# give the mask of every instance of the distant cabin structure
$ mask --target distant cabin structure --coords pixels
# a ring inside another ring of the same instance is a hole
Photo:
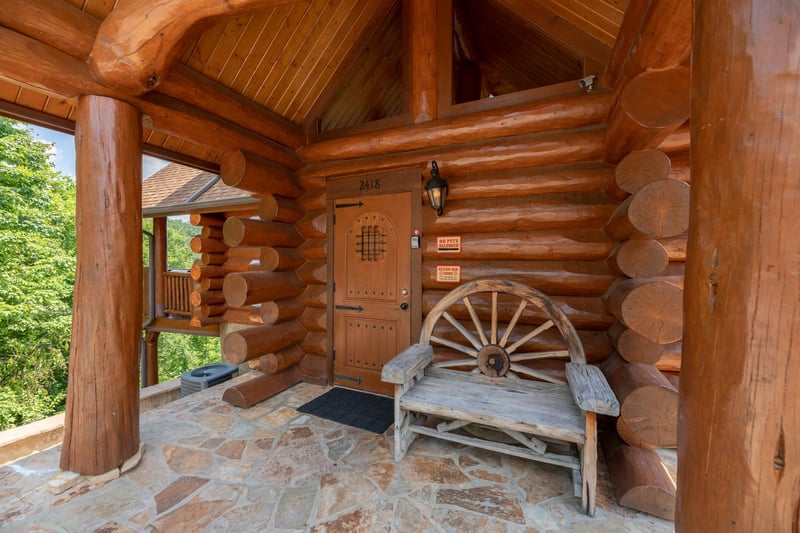
[[[496,277],[534,287],[555,302],[574,326],[588,362],[601,368],[621,406],[604,450],[621,502],[675,518],[676,531],[792,531],[798,524],[800,421],[795,395],[800,379],[799,132],[800,6],[780,0],[623,0],[618,2],[569,0],[160,0],[3,0],[0,23],[0,114],[76,134],[78,244],[68,398],[61,468],[92,476],[115,470],[139,452],[139,346],[146,333],[151,356],[156,330],[143,332],[142,216],[154,216],[155,270],[162,272],[167,208],[142,207],[141,157],[144,152],[198,169],[180,194],[198,231],[191,248],[201,256],[190,271],[190,326],[220,335],[226,360],[249,364],[262,375],[235,394],[247,405],[302,381],[386,392],[380,367],[419,337],[424,318],[449,291],[465,282]],[[489,298],[461,305],[433,337],[445,340],[435,362],[458,361],[465,337],[458,323],[516,323],[537,329],[545,319]],[[660,468],[652,448],[678,447],[678,481],[647,477]],[[562,350],[560,338],[546,332],[510,341],[533,352]],[[247,194],[246,206],[216,195],[208,173],[217,173],[225,185]],[[562,376],[565,368],[529,356],[523,373]],[[156,300],[166,303],[164,276],[155,276]],[[427,194],[446,202],[432,210]]]

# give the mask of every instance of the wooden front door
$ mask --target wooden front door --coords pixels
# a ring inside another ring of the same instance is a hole
[[[336,384],[391,395],[393,387],[381,382],[380,377],[382,366],[411,343],[411,253],[410,249],[411,227],[411,192],[352,198],[339,198],[333,201],[334,213],[334,285],[333,289],[334,335],[334,371]]]

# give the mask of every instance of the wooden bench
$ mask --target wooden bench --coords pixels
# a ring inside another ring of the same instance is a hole
[[[395,460],[400,462],[417,434],[421,434],[572,469],[576,496],[580,496],[583,508],[591,516],[595,511],[597,444],[596,414],[619,415],[619,404],[599,369],[586,363],[582,346],[573,326],[559,308],[542,293],[518,283],[501,280],[479,280],[464,284],[443,297],[426,317],[418,343],[403,351],[383,367],[382,380],[395,385]],[[555,326],[561,335],[562,347],[553,350],[551,334],[545,342],[536,338]],[[560,359],[567,379],[553,370],[552,359]],[[425,423],[428,416],[443,420],[434,427]],[[489,317],[483,322],[478,314]],[[526,330],[515,335],[514,329]]]

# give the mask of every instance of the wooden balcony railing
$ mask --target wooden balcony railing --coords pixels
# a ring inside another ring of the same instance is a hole
[[[193,286],[193,281],[190,276],[189,272],[169,271],[163,273],[164,289],[164,313],[168,315],[191,316],[191,311],[190,296]]]

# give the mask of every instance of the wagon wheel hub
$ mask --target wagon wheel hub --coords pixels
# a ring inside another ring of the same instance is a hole
[[[506,375],[510,367],[510,359],[506,350],[499,346],[494,344],[485,345],[478,353],[477,358],[478,367],[483,374],[490,377],[501,377]]]

